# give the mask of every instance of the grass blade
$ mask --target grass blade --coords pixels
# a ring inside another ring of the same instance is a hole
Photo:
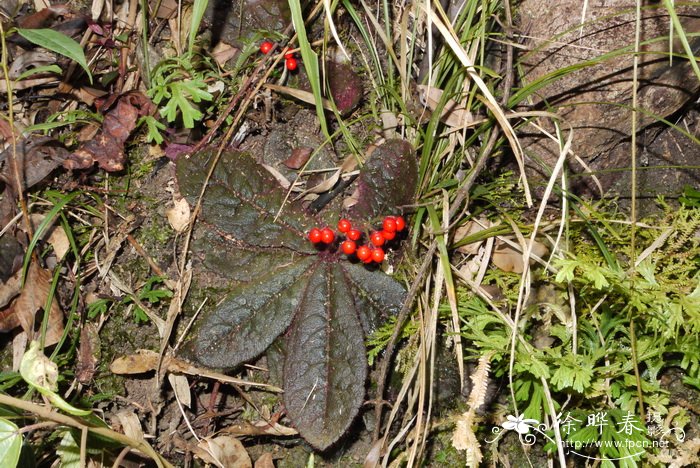
[[[69,58],[73,60],[81,66],[86,72],[91,84],[92,82],[92,76],[87,64],[85,55],[80,44],[65,34],[49,29],[20,29],[16,29],[23,38],[34,44]]]

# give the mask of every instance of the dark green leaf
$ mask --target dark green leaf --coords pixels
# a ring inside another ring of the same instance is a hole
[[[366,377],[366,362],[362,329],[356,307],[343,274],[325,263],[313,275],[304,293],[300,309],[287,341],[287,355],[284,379],[284,399],[287,412],[302,436],[316,448],[325,449],[343,435],[357,413],[364,398],[364,384]]]
[[[212,367],[223,368],[232,368],[259,355],[266,350],[276,337],[287,329],[300,303],[302,294],[309,280],[310,267],[313,262],[313,257],[298,257],[294,261],[272,273],[264,276],[258,281],[235,288],[224,302],[210,314],[197,330],[197,336],[193,346],[193,357],[199,362]]]
[[[306,232],[314,222],[314,218],[292,205],[287,205],[278,220],[274,219],[286,195],[272,176],[254,161],[252,157],[244,153],[226,153],[221,158],[210,180],[205,199],[202,206],[202,218],[232,241],[263,248],[285,248],[306,253],[316,253],[315,249],[306,239]],[[177,174],[180,190],[190,203],[195,204],[214,156],[213,152],[203,152],[190,158],[178,161]]]
[[[360,313],[360,318],[364,330],[367,335],[372,333],[391,315],[397,314],[405,301],[406,292],[402,285],[391,277],[380,272],[369,270],[364,265],[347,262],[339,264],[346,281],[352,290],[356,305]]]
[[[417,163],[413,148],[409,143],[403,140],[394,139],[386,142],[374,150],[362,168],[358,181],[359,200],[351,209],[352,217],[360,219],[387,215],[395,213],[400,206],[414,203],[417,181]]]

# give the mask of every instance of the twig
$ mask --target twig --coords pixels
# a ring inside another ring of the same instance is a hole
[[[39,418],[49,420],[59,424],[76,428],[82,430],[86,430],[93,433],[110,439],[140,451],[152,458],[157,463],[158,467],[173,468],[173,466],[163,458],[145,441],[141,441],[133,439],[123,434],[106,427],[95,426],[78,418],[68,415],[63,414],[53,410],[49,407],[40,405],[3,394],[0,394],[0,404],[11,406],[33,414]]]

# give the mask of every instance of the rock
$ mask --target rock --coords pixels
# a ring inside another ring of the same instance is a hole
[[[589,3],[583,28],[577,27],[581,23],[582,3],[576,0],[549,2],[538,0],[526,0],[520,5],[518,30],[525,31],[531,39],[528,48],[532,51],[520,58],[525,72],[523,79],[525,87],[565,68],[586,65],[567,73],[543,87],[530,97],[534,108],[550,110],[562,116],[562,128],[572,127],[574,131],[572,150],[593,170],[628,168],[624,170],[597,174],[606,190],[619,178],[629,178],[633,56],[635,33],[634,2],[619,0]],[[659,3],[657,8],[644,8],[641,28],[644,54],[639,57],[639,98],[638,131],[658,122],[658,118],[675,114],[692,100],[700,87],[700,82],[692,70],[688,61],[676,57],[671,64],[668,57],[669,45],[667,38],[670,18]],[[552,167],[559,154],[559,145],[530,127],[522,140],[524,151],[530,155],[528,164],[531,171],[547,178],[548,174],[535,160],[541,157],[545,166]],[[700,26],[699,7],[677,7],[685,31],[697,31]],[[595,186],[589,177],[579,179],[578,188],[593,190]],[[700,38],[688,38],[695,52],[700,46]],[[676,40],[673,45],[673,52],[683,53],[682,45]],[[581,165],[571,163],[572,170],[583,172]],[[672,155],[666,164],[674,164],[675,160]]]

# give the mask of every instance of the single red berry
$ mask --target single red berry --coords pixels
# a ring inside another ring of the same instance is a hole
[[[384,235],[380,232],[376,231],[371,234],[370,239],[371,243],[376,246],[378,247],[384,244],[385,240]]]
[[[284,57],[286,59],[294,58],[294,54],[293,52],[289,52],[285,54]]]
[[[361,235],[361,231],[360,231],[356,229],[350,229],[346,234],[347,238],[351,240],[356,241],[360,239]]]
[[[372,256],[372,260],[377,263],[382,263],[385,257],[385,254],[382,248],[376,247],[378,248],[373,249],[371,254]]]
[[[384,231],[393,232],[397,231],[397,224],[395,218],[392,216],[387,216],[383,221],[383,227]]]
[[[356,250],[356,244],[354,241],[350,240],[345,240],[341,245],[341,250],[347,255],[352,255]]]
[[[261,43],[260,48],[261,53],[266,54],[268,54],[272,48],[273,46],[273,44],[269,41],[265,41]]]
[[[322,238],[322,232],[319,228],[314,228],[309,231],[308,238],[311,242],[315,244],[320,242]]]
[[[364,262],[372,257],[372,252],[368,246],[364,245],[363,245],[359,247],[358,246],[356,253],[358,259]]]
[[[351,230],[352,227],[350,221],[346,219],[340,219],[338,223],[338,231],[342,233],[346,233]]]
[[[326,227],[321,230],[320,235],[321,233],[321,241],[326,244],[328,244],[332,243],[335,239],[335,233],[330,228]]]
[[[396,232],[383,230],[382,232],[381,230],[381,234],[384,239],[384,240],[389,241],[393,240],[395,238]]]
[[[290,71],[293,71],[297,69],[298,63],[297,65],[297,61],[295,58],[291,57],[292,58],[288,58],[285,60],[285,64],[286,68]]]
[[[395,219],[396,226],[396,230],[400,232],[404,230],[406,226],[406,224],[405,219],[401,216],[397,216]]]

